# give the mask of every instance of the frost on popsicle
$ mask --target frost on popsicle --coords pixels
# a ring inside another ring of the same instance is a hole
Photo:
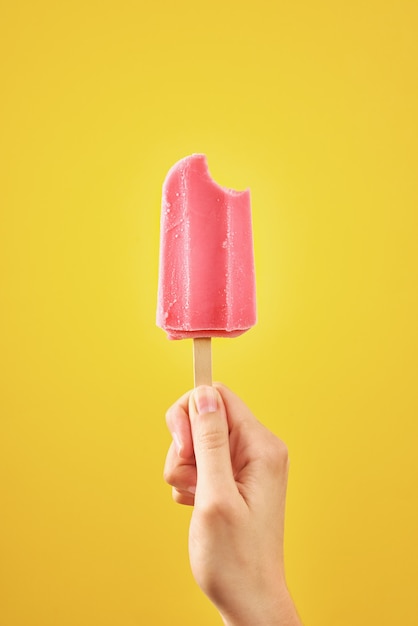
[[[255,281],[250,198],[249,190],[239,192],[221,187],[210,178],[205,155],[195,154],[181,160],[170,169],[163,185],[157,319],[157,325],[164,329],[170,339],[227,336],[232,337],[242,334],[256,323]]]

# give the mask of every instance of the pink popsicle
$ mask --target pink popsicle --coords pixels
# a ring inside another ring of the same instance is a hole
[[[249,190],[239,192],[224,188],[213,181],[209,174],[205,154],[194,154],[179,161],[169,171],[163,186],[157,325],[166,331],[169,339],[212,337],[236,337],[251,328],[256,322],[255,280],[250,197]]]

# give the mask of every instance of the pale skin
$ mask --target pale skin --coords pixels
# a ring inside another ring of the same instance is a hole
[[[168,410],[166,418],[173,440],[168,452],[164,472],[165,479],[172,487],[173,498],[177,503],[194,506],[189,532],[189,553],[192,572],[201,589],[216,606],[226,626],[302,626],[286,584],[283,555],[284,518],[288,469],[288,455],[286,445],[258,421],[240,398],[223,385],[215,383],[214,387],[203,386],[185,394]]]

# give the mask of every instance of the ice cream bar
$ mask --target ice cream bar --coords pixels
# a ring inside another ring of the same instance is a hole
[[[201,337],[236,337],[254,326],[256,319],[254,261],[253,248],[250,197],[249,190],[239,192],[224,188],[213,181],[209,174],[205,155],[195,154],[181,160],[170,169],[163,186],[157,325],[166,331],[169,339],[179,339]]]
[[[202,361],[210,357],[210,344],[202,338],[219,337],[236,337],[251,328],[256,322],[255,279],[250,200],[249,190],[238,192],[222,187],[213,181],[209,174],[205,154],[194,154],[181,160],[170,169],[163,185],[157,324],[166,331],[169,339],[193,338],[195,347],[195,382],[196,378],[196,355]],[[197,346],[203,351],[201,356],[196,351]],[[209,374],[203,382],[208,382]]]

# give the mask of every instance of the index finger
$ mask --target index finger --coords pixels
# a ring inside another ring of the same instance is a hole
[[[189,391],[182,395],[166,412],[166,423],[175,443],[179,457],[186,459],[194,457],[194,452],[188,408],[189,398],[191,391]]]

